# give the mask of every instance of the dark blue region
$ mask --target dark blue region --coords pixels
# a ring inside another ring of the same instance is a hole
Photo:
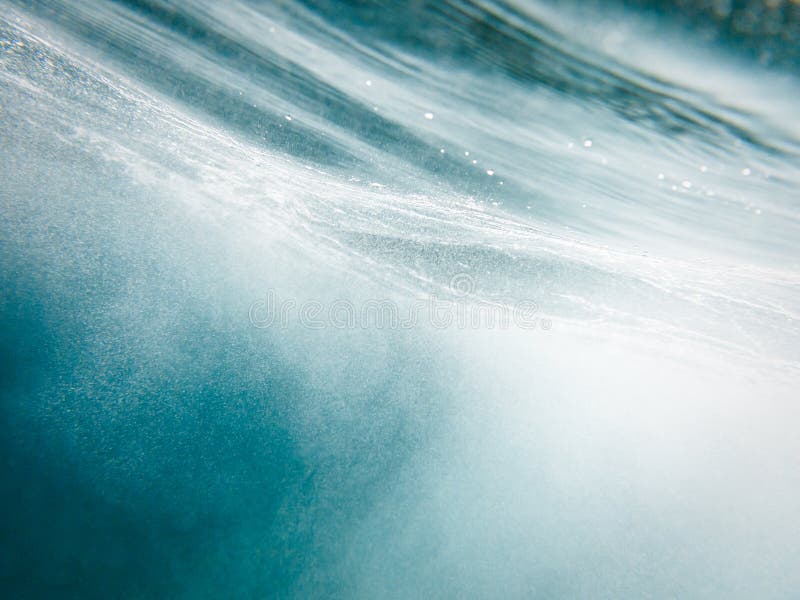
[[[583,105],[611,110],[625,121],[672,138],[690,138],[718,148],[726,148],[732,139],[739,139],[770,154],[782,153],[771,141],[757,135],[709,107],[681,98],[673,84],[618,64],[582,45],[580,35],[571,40],[504,2],[480,2],[472,0],[420,0],[413,2],[398,0],[379,0],[372,2],[325,0],[298,0],[308,9],[364,43],[377,49],[393,44],[433,62],[482,74],[507,77],[535,92],[538,87],[552,90]]]
[[[226,249],[222,232],[177,211],[181,206],[132,195],[119,168],[76,153],[58,154],[51,139],[26,140],[54,162],[2,153],[0,170],[10,176],[0,187],[4,228],[0,240],[0,460],[0,598],[37,598],[296,597],[342,597],[352,584],[337,567],[346,534],[369,513],[426,433],[408,426],[402,395],[410,388],[399,367],[411,352],[398,346],[392,369],[377,370],[367,385],[346,387],[307,378],[314,366],[297,361],[304,343],[287,332],[251,328],[245,307],[241,314],[219,314],[226,285],[211,285],[223,278]],[[436,395],[436,371],[417,365],[413,382]],[[331,342],[316,355],[348,351]],[[358,404],[358,420],[336,408]],[[354,363],[362,369],[370,360],[352,349]],[[325,346],[324,332],[309,342]],[[87,177],[96,179],[96,188],[87,187]]]
[[[800,67],[800,4],[791,0],[772,1],[758,0],[667,0],[619,0],[622,5],[634,10],[647,11],[662,19],[674,21],[697,36],[724,45],[733,52],[751,59],[765,66],[783,71],[787,70],[796,73]],[[599,0],[589,0],[589,4],[603,5]]]

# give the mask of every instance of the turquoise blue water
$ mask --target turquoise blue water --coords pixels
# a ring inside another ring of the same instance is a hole
[[[798,4],[786,2],[679,3],[415,2],[1,1],[0,6],[0,459],[0,590],[10,598],[794,598],[800,589],[800,444],[797,395],[800,378],[800,85],[797,78]]]

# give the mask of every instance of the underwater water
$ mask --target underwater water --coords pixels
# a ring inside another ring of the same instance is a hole
[[[800,6],[793,2],[575,2],[451,0],[439,2],[0,0],[0,398],[2,477],[0,588],[5,598],[796,598],[800,590],[800,118]]]

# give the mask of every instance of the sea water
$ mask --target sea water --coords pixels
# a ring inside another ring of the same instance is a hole
[[[8,598],[330,598],[793,598],[800,589],[800,437],[797,432],[800,373],[800,86],[797,79],[798,6],[790,2],[681,3],[418,2],[4,1],[0,5],[0,207],[2,486],[0,585]]]

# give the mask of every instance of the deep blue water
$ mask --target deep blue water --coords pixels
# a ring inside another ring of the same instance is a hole
[[[0,461],[0,591],[6,598],[796,598],[800,587],[800,442],[796,391],[800,385],[800,132],[798,65],[800,6],[792,2],[414,2],[0,1]]]

